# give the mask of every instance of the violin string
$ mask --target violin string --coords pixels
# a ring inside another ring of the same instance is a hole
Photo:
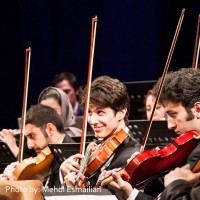
[[[80,172],[82,173],[84,168],[85,168],[86,165],[89,159],[89,155],[90,156],[92,151],[90,150],[92,149],[89,149],[84,157],[83,161],[81,163]]]
[[[94,147],[97,147],[97,144],[95,140],[94,142],[92,142],[87,146],[85,155],[81,163],[80,171],[83,172],[83,170],[88,162],[89,158],[92,153],[92,148],[91,149],[92,145],[94,149]]]
[[[77,185],[79,181],[81,173],[82,173],[85,167],[88,162],[90,156],[92,152],[91,147],[90,149],[90,144],[89,144],[86,149],[86,152],[84,158],[82,159],[80,169],[77,175],[77,178],[75,182],[75,185]]]

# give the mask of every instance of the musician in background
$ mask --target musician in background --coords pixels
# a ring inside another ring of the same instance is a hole
[[[38,154],[44,149],[51,143],[55,144],[64,143],[73,143],[74,141],[66,134],[65,133],[63,123],[60,117],[56,111],[54,109],[44,105],[38,104],[39,105],[32,106],[27,113],[27,115],[25,123],[25,136],[27,139],[27,144],[29,149],[34,149]],[[49,172],[50,176],[48,178],[45,185],[51,188],[55,186],[55,187],[59,187],[61,186],[59,180],[59,165],[55,159],[54,159],[51,166],[51,172]],[[12,163],[11,165],[7,166],[3,173],[0,177],[1,179],[5,179],[12,180],[12,174],[15,168],[17,167],[19,163]]]
[[[198,69],[195,70],[191,68],[183,68],[179,70],[174,72],[170,72],[166,75],[164,83],[159,101],[164,107],[167,114],[168,128],[173,130],[179,135],[184,133],[188,131],[194,130],[200,134],[200,92],[199,88],[200,82],[200,70]],[[164,200],[173,199],[199,199],[200,183],[199,178],[200,178],[199,174],[193,174],[190,169],[193,169],[200,157],[200,141],[197,145],[188,158],[185,158],[188,165],[181,168],[178,168],[168,174],[165,178],[165,186],[167,186],[164,191],[161,197]],[[134,189],[131,188],[129,183],[125,183],[125,181],[117,174],[113,170],[108,172],[104,172],[103,177],[113,173],[114,180],[108,185],[112,188],[125,194],[128,200],[133,200],[154,199],[154,197],[150,197],[134,188]],[[160,79],[153,88],[153,95],[156,96],[159,87]],[[185,175],[188,173],[188,176]],[[194,185],[194,188],[191,187]]]
[[[96,137],[104,141],[104,140],[108,139],[111,135],[115,135],[121,130],[125,131],[128,135],[126,139],[119,146],[107,160],[99,168],[96,173],[89,181],[91,186],[96,185],[99,175],[104,169],[108,170],[122,166],[126,164],[127,160],[132,154],[140,149],[140,145],[134,138],[128,127],[128,118],[130,107],[130,102],[126,86],[117,79],[114,79],[107,76],[102,76],[97,78],[93,81],[91,85],[90,96],[89,108],[88,113],[88,123],[93,129]],[[67,187],[74,187],[75,181],[80,167],[79,160],[84,157],[80,154],[76,154],[65,160],[61,167],[62,174],[67,176],[65,176],[65,180]],[[85,100],[85,92],[83,92],[81,98],[84,103]]]
[[[63,72],[59,74],[56,74],[53,80],[53,86],[54,86],[61,89],[62,90],[67,94],[70,100],[71,104],[73,108],[74,115],[77,116],[83,116],[83,105],[79,103],[79,87],[80,89],[79,83],[76,76],[74,74],[67,72]]]
[[[155,98],[152,93],[152,90],[148,90],[148,91],[145,98],[145,104],[146,116],[147,120],[150,120],[151,114],[152,113],[155,102]],[[153,116],[153,120],[165,120],[166,115],[164,107],[159,103],[158,103],[155,109],[154,115]]]
[[[71,107],[70,101],[68,97],[64,91],[60,89],[55,87],[48,87],[41,92],[38,99],[38,103],[49,106],[55,109],[61,117],[63,121],[66,134],[67,134],[72,137],[75,136],[81,136],[81,131],[80,129],[76,127],[75,118],[75,114],[74,116],[72,105]]]
[[[75,117],[73,113],[73,110],[68,97],[61,89],[53,87],[48,87],[43,90],[39,95],[38,99],[38,103],[48,106],[56,110],[59,115],[64,123],[64,127],[65,133],[69,135],[70,137],[75,136],[79,136],[81,135],[81,131],[80,129],[76,127],[75,121]],[[13,130],[3,129],[1,134],[0,135],[0,140],[8,145],[11,150],[16,157],[17,157],[19,150],[16,140],[12,131]],[[25,157],[36,156],[32,152],[27,150],[26,145],[25,147]]]

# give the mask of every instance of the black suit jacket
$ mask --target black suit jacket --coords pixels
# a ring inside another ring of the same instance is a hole
[[[186,181],[182,180],[176,180],[171,183],[166,187],[161,196],[161,199],[164,200],[178,200],[182,199],[187,200],[187,199],[194,200],[200,199],[200,181],[198,181],[194,187],[191,187]],[[189,163],[191,167],[192,168],[193,168],[200,157],[200,141],[198,145],[195,149],[194,149],[190,155],[187,160],[187,163]]]
[[[57,188],[61,187],[61,184],[59,178],[59,169],[60,165],[58,163],[55,158],[54,159],[51,166],[51,173],[48,185],[49,188],[53,188],[53,187]],[[64,143],[75,143],[75,141],[70,138],[72,137],[70,137],[66,134],[63,141],[61,142]]]
[[[193,187],[190,186],[186,181],[182,180],[178,180],[174,181],[166,187],[166,188],[163,192],[161,196],[161,200],[199,200],[200,198],[200,181]]]

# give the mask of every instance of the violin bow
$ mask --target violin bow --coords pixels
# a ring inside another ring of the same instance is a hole
[[[22,115],[22,120],[20,136],[19,149],[18,160],[20,163],[23,159],[24,140],[25,121],[26,119],[27,102],[28,92],[29,76],[30,66],[31,52],[31,48],[30,47],[26,49],[25,60],[25,67],[24,84],[24,89],[23,98]]]
[[[80,154],[84,155],[85,151],[85,147],[86,139],[87,129],[88,113],[89,107],[90,93],[91,83],[92,75],[93,63],[94,57],[95,41],[96,37],[97,21],[97,17],[96,15],[93,19],[92,17],[92,25],[91,34],[90,51],[89,61],[88,74],[86,90],[86,95],[84,109],[84,114],[82,128],[82,132],[80,148]]]
[[[165,66],[161,80],[159,86],[158,91],[153,108],[150,118],[149,123],[148,121],[147,129],[146,129],[143,141],[141,145],[141,147],[140,151],[143,151],[146,145],[147,139],[148,138],[152,123],[153,119],[153,114],[154,116],[155,109],[158,103],[164,82],[171,60],[174,50],[177,40],[180,30],[184,16],[185,12],[185,9],[182,9],[181,15],[180,15],[178,23],[174,36],[170,49]]]
[[[195,44],[193,56],[192,67],[193,69],[197,69],[198,61],[199,57],[200,41],[199,26],[200,28],[200,14],[198,15],[197,28],[196,33]]]

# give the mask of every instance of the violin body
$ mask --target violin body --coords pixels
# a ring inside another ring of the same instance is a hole
[[[196,147],[198,140],[193,137],[198,136],[198,134],[192,130],[181,135],[176,138],[169,144],[161,149],[155,148],[151,150],[146,150],[135,156],[129,163],[125,168],[126,174],[121,176],[124,180],[129,181],[132,186],[133,187],[137,188],[141,188],[146,184],[144,183],[152,177],[153,177],[157,176],[182,165],[183,165],[187,158],[195,147]],[[126,175],[128,174],[129,176]]]
[[[45,177],[46,177],[49,175],[50,167],[54,157],[49,148],[50,147],[47,147],[39,153],[36,157],[32,157],[25,159],[18,165],[13,173],[13,179],[16,180],[28,180],[32,179],[39,180],[43,181]]]
[[[114,152],[123,142],[128,136],[128,135],[129,134],[122,130],[118,131],[120,132],[115,133],[108,138],[92,153],[90,157],[83,173],[86,177],[90,177],[91,176],[107,161]]]

